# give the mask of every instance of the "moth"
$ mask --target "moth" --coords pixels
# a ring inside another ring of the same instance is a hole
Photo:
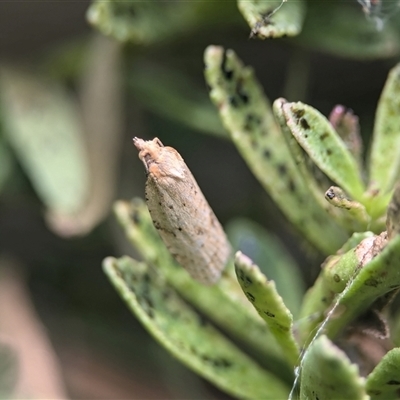
[[[147,177],[145,192],[146,202],[155,227],[172,256],[198,282],[208,285],[212,285],[218,281],[231,253],[231,248],[223,229],[200,189],[195,179],[179,153],[172,147],[164,146],[158,138],[148,141],[136,137],[132,140],[139,151],[139,157],[145,166]]]

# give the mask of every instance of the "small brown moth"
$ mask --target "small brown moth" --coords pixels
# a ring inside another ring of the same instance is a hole
[[[179,153],[173,147],[165,147],[157,137],[149,141],[145,141],[139,138],[133,138],[134,144],[139,151],[139,157],[144,164],[147,174],[147,179],[145,192],[147,205],[154,224],[165,244],[176,261],[187,270],[194,279],[204,284],[210,285],[217,282],[228,260],[231,250],[230,246],[222,227],[200,189],[195,179]]]

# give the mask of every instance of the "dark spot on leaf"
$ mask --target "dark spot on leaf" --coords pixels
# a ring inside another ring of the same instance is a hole
[[[378,396],[383,392],[379,390],[369,390],[367,392],[369,395],[373,395]]]
[[[278,171],[280,175],[281,176],[282,176],[286,175],[287,171],[287,169],[286,165],[282,164],[279,164],[278,167]]]
[[[206,319],[204,315],[200,314],[198,314],[198,319],[199,325],[204,327],[208,325],[209,323],[207,319]]]
[[[246,118],[245,123],[243,129],[247,131],[250,131],[258,127],[262,123],[262,119],[256,115],[252,113],[250,113],[246,115]],[[267,133],[268,132],[264,130],[263,133]]]
[[[320,140],[323,141],[330,135],[328,134],[330,133],[326,132],[322,134],[321,133]]]
[[[268,159],[271,159],[271,155],[272,155],[270,150],[269,149],[265,149],[263,153],[264,157]]]
[[[248,299],[252,302],[256,301],[255,300],[255,299],[254,295],[249,292],[247,292],[245,293]]]
[[[221,70],[226,80],[231,80],[233,77],[233,70],[228,69],[226,63],[227,65],[227,54],[224,50],[221,65]]]
[[[227,368],[232,366],[233,365],[232,362],[224,358],[214,358],[210,356],[206,355],[200,355],[204,362],[212,364],[216,367],[223,368]]]
[[[310,129],[310,126],[308,122],[305,118],[300,118],[299,123],[300,121],[300,126],[301,124],[302,128],[307,130]]]
[[[245,90],[243,88],[243,79],[242,81],[241,79],[237,81],[236,89],[236,93],[238,97],[239,97],[243,104],[247,105],[249,101],[249,96]]]
[[[305,111],[301,109],[299,110],[293,109],[292,111],[295,116],[298,120],[304,116],[305,112]]]
[[[228,100],[230,105],[235,108],[238,108],[239,105],[237,100],[234,96],[230,96]]]
[[[341,281],[341,279],[339,275],[338,274],[334,274],[333,278],[336,283],[337,281],[337,283]]]
[[[275,318],[275,314],[272,313],[268,311],[264,311],[264,312],[268,317]]]
[[[291,193],[295,192],[296,188],[296,186],[293,180],[291,179],[289,179],[288,184],[288,185],[290,192],[293,192]]]
[[[368,286],[377,287],[379,285],[379,281],[373,278],[371,278],[367,279],[364,283],[364,285]]]
[[[388,385],[400,385],[400,381],[396,380],[391,380],[386,383]]]
[[[137,210],[134,210],[131,215],[131,217],[132,219],[135,224],[139,224],[141,222],[140,217],[140,215]]]
[[[332,152],[332,150],[330,149],[326,149],[326,152],[328,156],[331,156]]]

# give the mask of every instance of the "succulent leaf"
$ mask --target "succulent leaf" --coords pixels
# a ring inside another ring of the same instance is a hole
[[[352,236],[335,255],[330,256],[323,264],[321,273],[314,284],[307,292],[302,303],[302,308],[299,320],[296,324],[296,329],[300,343],[308,343],[312,340],[313,334],[320,323],[322,323],[334,299],[336,294],[342,292],[350,280],[354,277],[360,260],[357,251],[358,245],[365,240],[373,241],[375,236],[372,232],[366,232],[362,233],[355,233]]]
[[[366,383],[366,389],[368,394],[372,400],[386,400],[397,399],[400,386],[400,348],[394,348],[387,353],[367,378]]]
[[[378,191],[381,196],[391,191],[395,183],[399,179],[400,169],[400,119],[398,115],[398,111],[400,107],[400,64],[397,64],[390,72],[380,98],[376,112],[369,168],[371,190]]]
[[[332,126],[326,118],[314,108],[300,102],[295,103],[287,103],[283,105],[283,112],[286,118],[287,124],[293,135],[310,157],[321,170],[348,193],[352,197],[356,200],[361,199],[364,192],[364,185],[361,179],[361,172],[358,165],[353,156],[347,148],[343,141],[334,130]]]
[[[386,224],[387,230],[388,239],[390,240],[396,235],[400,234],[400,183],[397,183],[391,200],[388,207]]]
[[[340,399],[367,400],[368,398],[365,392],[364,383],[363,379],[359,377],[358,367],[350,362],[345,353],[337,347],[325,336],[321,336],[314,341],[307,350],[302,363],[301,371],[300,400],[313,399]]]
[[[306,6],[303,0],[294,1],[276,0],[266,2],[262,2],[254,0],[238,0],[238,7],[251,28],[251,37],[255,36],[263,39],[268,38],[273,38],[285,36],[295,36],[300,33],[305,15],[305,10]]]
[[[4,136],[12,147],[39,195],[52,214],[65,215],[71,215],[79,211],[85,202],[88,194],[89,180],[89,172],[85,150],[83,128],[76,105],[73,100],[65,90],[56,83],[35,75],[19,71],[15,68],[2,68],[0,72],[0,99]]]
[[[229,222],[226,227],[226,231],[233,248],[241,251],[248,256],[259,266],[261,270],[269,279],[274,281],[278,292],[295,318],[299,313],[301,302],[304,292],[304,286],[300,268],[292,258],[287,250],[275,235],[267,231],[260,225],[250,220],[242,218],[238,218]]]
[[[228,268],[217,285],[205,286],[194,281],[185,270],[175,262],[162,241],[152,223],[146,204],[141,199],[135,199],[130,203],[120,201],[115,204],[115,213],[119,222],[125,231],[127,237],[147,263],[156,267],[159,272],[163,274],[170,285],[176,289],[178,293],[223,328],[228,330],[239,339],[261,352],[265,354],[266,361],[276,366],[280,365],[287,372],[287,366],[282,361],[282,354],[279,348],[273,345],[273,338],[265,324],[248,302],[234,276],[232,263]]]
[[[293,335],[293,319],[292,315],[277,292],[274,281],[269,281],[261,272],[258,267],[249,258],[239,251],[235,257],[235,269],[238,280],[246,296],[260,315],[269,326],[270,330],[281,347],[287,359],[292,365],[296,365],[299,358],[299,349]]]
[[[302,148],[289,128],[283,107],[289,102],[282,98],[278,98],[273,104],[273,109],[276,119],[280,126],[282,133],[286,140],[288,146],[307,187],[317,203],[342,227],[350,232],[361,231],[365,229],[369,220],[364,214],[360,218],[356,218],[346,209],[340,209],[330,202],[326,197],[326,191],[329,186],[331,181],[319,170],[303,148]]]
[[[286,385],[273,375],[260,367],[198,314],[175,293],[157,273],[144,263],[140,263],[128,257],[117,259],[109,257],[104,262],[104,270],[118,292],[131,310],[157,340],[178,359],[202,376],[224,391],[240,398],[258,398],[269,399],[286,398],[288,393]]]
[[[359,251],[358,255],[359,261],[357,267],[358,271],[354,278],[348,284],[346,288],[339,296],[337,300],[337,306],[338,314],[330,318],[326,321],[325,330],[326,334],[333,339],[343,328],[357,316],[361,314],[365,311],[379,298],[392,292],[400,287],[400,275],[398,266],[398,262],[400,255],[400,235],[397,235],[387,243],[386,231],[379,236],[375,236],[374,240],[367,239],[364,248],[359,247]]]
[[[285,140],[274,118],[269,102],[255,78],[251,69],[243,66],[233,51],[214,46],[206,48],[205,57],[206,69],[205,73],[207,82],[211,88],[210,96],[218,109],[225,126],[230,133],[233,141],[254,174],[291,222],[315,245],[324,252],[336,251],[346,239],[346,234],[329,216],[314,199],[291,155]]]

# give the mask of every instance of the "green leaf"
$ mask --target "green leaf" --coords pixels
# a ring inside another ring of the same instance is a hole
[[[66,91],[56,83],[28,73],[23,73],[14,68],[3,68],[0,72],[0,108],[4,125],[4,133],[42,200],[53,214],[72,214],[77,212],[83,205],[88,194],[89,176],[81,123],[76,105]]]
[[[87,18],[90,23],[104,34],[111,36],[122,42],[133,42],[143,44],[149,44],[172,35],[178,26],[182,29],[182,24],[187,25],[188,13],[191,14],[186,3],[175,4],[172,8],[170,4],[155,2],[123,2],[115,0],[106,1],[98,0],[92,3],[87,12]]]
[[[295,103],[287,103],[283,105],[283,111],[289,128],[299,143],[318,167],[322,171],[348,193],[352,197],[356,200],[360,200],[364,192],[364,185],[361,179],[359,167],[356,161],[342,140],[334,130],[332,126],[326,118],[314,108],[300,102]]]
[[[230,342],[181,299],[175,292],[166,285],[165,281],[144,263],[140,263],[128,257],[117,259],[109,257],[104,262],[104,269],[107,275],[123,299],[143,324],[158,341],[179,360],[221,389],[232,395],[240,398],[269,399],[287,399],[288,389],[284,383],[270,373],[262,369],[251,359]]]
[[[396,180],[399,180],[400,164],[400,117],[398,113],[400,106],[400,64],[397,64],[390,72],[380,98],[376,112],[373,139],[371,147],[370,166],[369,164],[370,183],[372,190],[378,190],[381,195],[385,194],[391,191]]]
[[[397,399],[400,386],[400,348],[396,348],[389,351],[380,361],[367,378],[366,383],[366,389],[368,394],[371,398],[371,400],[386,400]]]
[[[281,131],[286,141],[296,165],[304,180],[304,181],[315,200],[338,224],[349,232],[362,231],[366,229],[369,222],[369,218],[356,218],[346,209],[341,209],[337,207],[329,201],[329,197],[326,196],[326,192],[331,183],[327,176],[322,173],[316,166],[312,160],[301,146],[293,135],[287,124],[285,113],[283,107],[288,103],[284,98],[279,98],[273,102],[273,111],[277,121],[280,125]]]
[[[349,2],[330,1],[314,1],[308,2],[307,17],[302,32],[295,40],[305,46],[344,57],[359,59],[371,59],[392,57],[400,53],[400,45],[399,36],[395,29],[396,23],[392,26],[389,20],[385,21],[382,30],[379,30],[374,22],[367,18],[362,11],[361,7],[357,7]]]
[[[224,2],[194,1],[179,2],[157,1],[143,1],[97,0],[92,2],[87,12],[87,21],[104,34],[112,37],[121,42],[130,42],[143,45],[148,45],[165,42],[174,38],[180,39],[185,35],[189,35],[197,29],[216,24],[220,25],[237,21],[237,10],[235,10],[233,1]]]
[[[241,252],[237,252],[235,258],[235,269],[238,280],[246,296],[260,315],[268,325],[272,333],[282,349],[287,359],[292,365],[296,365],[300,356],[298,346],[293,335],[293,319],[292,315],[277,292],[274,281],[268,280],[251,260]]]
[[[337,309],[340,314],[340,318],[328,318],[325,323],[325,332],[329,337],[334,338],[348,323],[368,309],[377,299],[399,288],[400,286],[400,275],[398,265],[398,261],[400,257],[400,235],[397,235],[387,243],[386,238],[386,231],[380,235],[375,237],[371,244],[368,238],[364,249],[358,253],[357,275],[350,281],[346,288],[339,296],[337,300]]]
[[[227,234],[234,249],[240,250],[251,258],[269,278],[275,282],[277,290],[294,316],[298,315],[299,310],[304,292],[304,284],[299,267],[280,241],[276,236],[266,231],[261,225],[243,218],[238,218],[230,221],[226,228]]]
[[[363,241],[363,248],[370,246],[375,239],[375,235],[371,232],[364,232],[362,233],[355,233],[343,246],[336,254],[327,258],[322,265],[322,271],[314,284],[307,292],[302,303],[302,307],[299,320],[296,324],[296,330],[300,343],[308,343],[313,339],[313,334],[317,328],[323,321],[327,311],[331,306],[336,294],[342,292],[348,283],[355,275],[359,266],[360,260],[358,245]]]
[[[256,36],[263,39],[268,38],[273,38],[285,36],[295,36],[299,34],[302,28],[306,7],[304,1],[300,0],[295,1],[277,0],[262,2],[255,0],[238,0],[238,7],[251,28],[251,37]]]
[[[118,201],[114,209],[119,222],[124,229],[127,237],[147,263],[154,266],[179,293],[183,297],[220,326],[229,331],[237,338],[264,355],[265,362],[276,370],[280,368],[287,373],[287,366],[282,359],[282,353],[278,347],[273,345],[273,338],[264,322],[257,314],[244,295],[234,275],[232,262],[227,268],[218,284],[211,286],[205,286],[194,281],[184,269],[174,261],[158,234],[152,223],[147,207],[141,199],[135,199],[130,203]]]
[[[207,82],[211,88],[210,96],[220,113],[223,123],[228,130],[234,143],[254,174],[286,216],[312,243],[324,252],[330,253],[336,250],[345,240],[346,234],[318,204],[310,193],[295,163],[272,113],[271,107],[260,86],[254,77],[253,72],[250,67],[244,67],[233,51],[214,46],[206,48],[205,57],[206,69],[205,73]]]
[[[338,399],[367,400],[368,398],[365,392],[363,379],[359,377],[358,368],[356,365],[352,364],[345,354],[324,336],[321,336],[313,342],[307,350],[303,360],[301,371],[300,400],[313,399]]]
[[[393,193],[393,195],[388,207],[387,212],[387,218],[386,223],[388,239],[390,240],[396,235],[400,234],[400,182],[398,182]]]

